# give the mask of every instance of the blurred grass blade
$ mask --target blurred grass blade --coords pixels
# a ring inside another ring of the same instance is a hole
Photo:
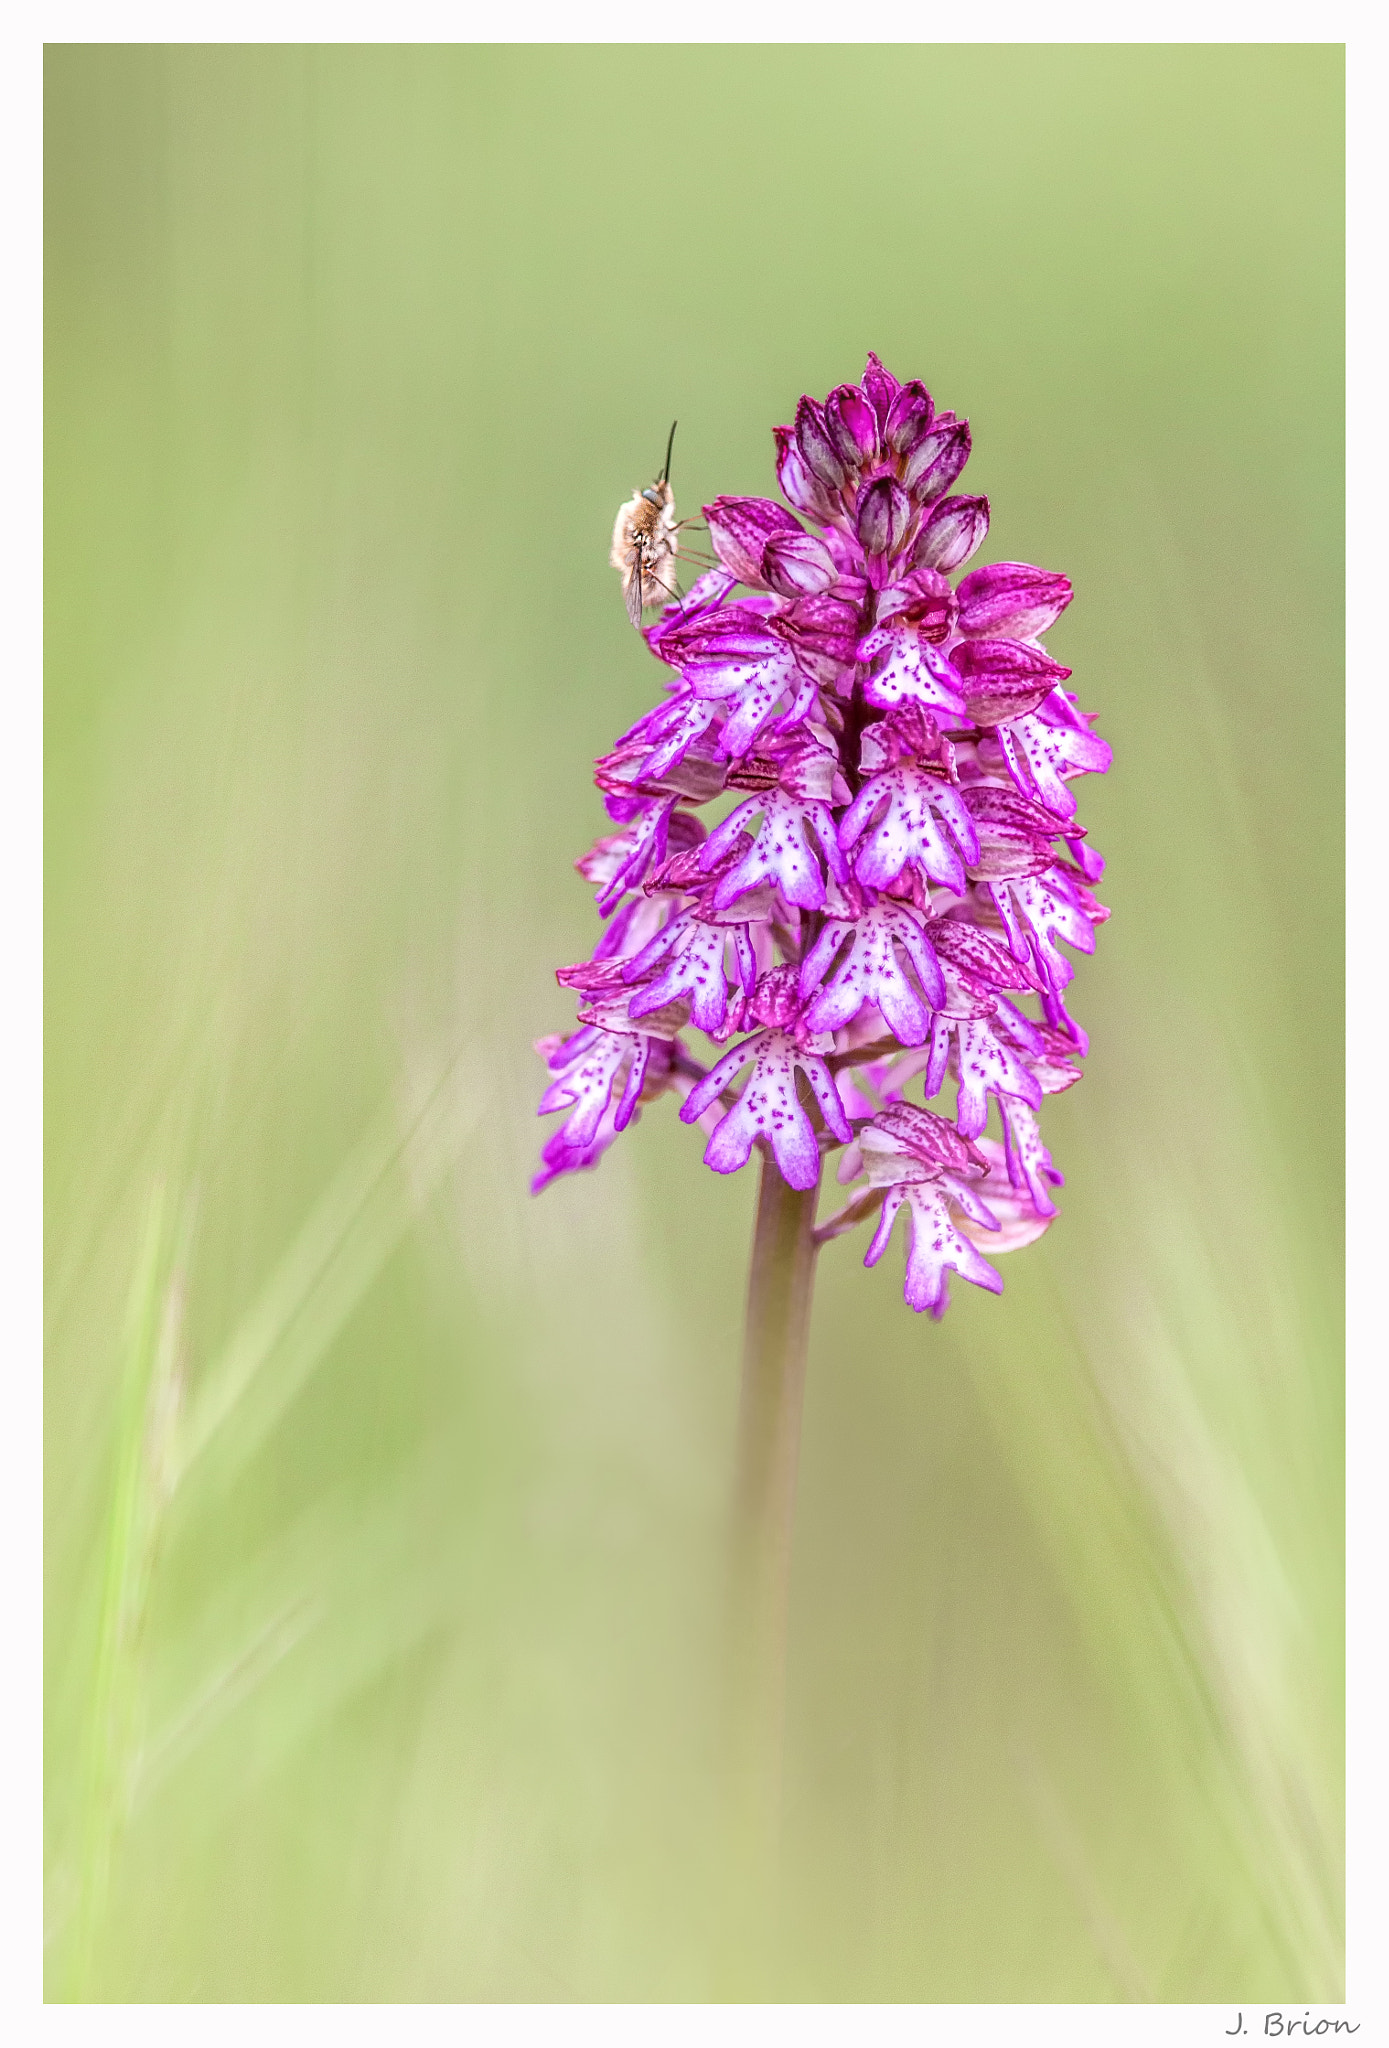
[[[213,1674],[169,1722],[141,1746],[133,1778],[130,1806],[136,1810],[157,1792],[167,1778],[257,1689],[280,1663],[304,1641],[325,1612],[322,1600],[306,1593],[271,1617],[220,1670]]]
[[[482,1097],[475,1087],[460,1080],[468,1055],[460,1052],[429,1089],[402,1136],[397,1116],[387,1112],[361,1141],[318,1202],[263,1289],[208,1372],[178,1439],[175,1483],[180,1485],[234,1418],[233,1441],[222,1449],[219,1468],[224,1477],[250,1456],[308,1380],[402,1238],[419,1209],[452,1163],[482,1114]]]
[[[68,1971],[71,1995],[82,1995],[107,1903],[114,1854],[129,1811],[141,1697],[141,1657],[153,1569],[172,1480],[170,1453],[181,1389],[180,1344],[186,1259],[191,1226],[187,1209],[175,1214],[165,1189],[156,1186],[149,1199],[126,1318],[112,1492],[101,1557],[102,1595],[84,1758],[76,1916]]]

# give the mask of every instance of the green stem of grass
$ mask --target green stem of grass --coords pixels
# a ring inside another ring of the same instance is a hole
[[[138,1746],[143,1638],[157,1550],[169,1491],[170,1448],[179,1405],[182,1280],[188,1237],[187,1215],[177,1216],[161,1188],[151,1194],[127,1317],[113,1487],[103,1546],[100,1619],[89,1701],[82,1780],[77,1897],[66,1967],[66,1996],[79,2000],[89,1996],[95,1954],[110,1895],[112,1867],[128,1815]]]

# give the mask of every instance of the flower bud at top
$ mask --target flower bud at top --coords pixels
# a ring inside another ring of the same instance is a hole
[[[989,502],[985,497],[951,496],[934,505],[913,550],[912,567],[929,566],[944,574],[960,566],[980,547],[987,534],[989,522]]]
[[[895,377],[885,369],[876,354],[870,351],[861,384],[865,395],[873,407],[880,433],[884,433],[892,405],[901,387]],[[888,446],[884,438],[883,446]]]
[[[825,544],[812,534],[799,532],[774,534],[764,548],[761,565],[762,579],[779,594],[790,598],[828,591],[837,582],[838,574],[833,558]]]
[[[919,380],[912,380],[899,388],[891,404],[884,430],[884,439],[889,450],[898,455],[908,453],[930,430],[933,416],[933,406],[930,394]]]
[[[846,482],[847,472],[829,436],[821,409],[807,397],[803,397],[797,407],[795,432],[801,454],[809,470],[830,490],[837,490]]]
[[[877,453],[877,425],[873,410],[862,392],[855,386],[845,384],[831,393],[825,405],[825,422],[827,431],[839,454],[851,471],[873,460]]]
[[[779,487],[790,503],[800,512],[822,523],[830,515],[830,502],[823,486],[806,465],[793,428],[779,425],[773,429],[777,452],[776,470]]]
[[[931,432],[914,445],[907,459],[903,474],[903,481],[919,504],[927,504],[947,491],[966,465],[972,447],[968,421],[953,421],[945,425],[938,418]]]
[[[857,536],[868,560],[870,579],[876,587],[882,588],[888,559],[900,549],[906,537],[912,513],[910,500],[900,486],[891,478],[879,478],[862,493],[858,504],[856,522]]]

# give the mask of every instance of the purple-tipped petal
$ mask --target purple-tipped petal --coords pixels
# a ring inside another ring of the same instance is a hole
[[[904,1299],[917,1313],[928,1310],[938,1319],[948,1303],[948,1273],[953,1271],[969,1282],[995,1293],[1002,1292],[1002,1279],[954,1224],[946,1191],[930,1182],[918,1182],[887,1190],[880,1221],[863,1263],[874,1266],[885,1252],[896,1215],[905,1201],[911,1219],[904,1288]]]
[[[761,579],[781,595],[793,598],[830,591],[839,576],[833,557],[823,542],[811,534],[799,530],[773,535],[764,548],[761,564]]]
[[[903,473],[903,482],[919,505],[927,504],[947,492],[967,464],[971,448],[970,428],[967,421],[957,421],[945,427],[938,421],[935,427],[914,446],[907,458]]]
[[[888,449],[899,456],[913,449],[930,432],[933,416],[933,406],[930,394],[919,380],[912,380],[898,388],[891,403],[884,426],[883,438]]]
[[[961,566],[975,553],[987,535],[989,524],[989,505],[986,497],[950,496],[935,504],[921,531],[913,551],[912,567],[928,566],[942,573],[948,573]]]
[[[762,1042],[768,1034],[760,1031],[729,1049],[690,1091],[679,1112],[681,1121],[690,1124],[697,1122],[706,1109],[716,1102],[722,1091],[748,1061],[754,1059]]]
[[[864,392],[873,408],[880,433],[885,430],[893,403],[900,389],[897,379],[887,371],[876,354],[870,351],[861,384]]]
[[[793,428],[783,426],[773,429],[777,450],[776,468],[778,484],[791,505],[799,512],[821,524],[829,517],[831,508],[824,486],[808,467],[800,450]]]
[[[1025,564],[1004,561],[971,572],[958,587],[960,630],[968,636],[1004,637],[1017,639],[1034,638],[1049,628],[1074,595],[1068,578]]]
[[[965,858],[976,859],[979,850],[974,822],[959,793],[941,779],[909,762],[899,763],[867,781],[839,822],[840,845],[846,851],[858,844],[851,865],[857,881],[873,889],[887,889],[908,869],[916,869],[924,880],[963,893],[966,884]]]
[[[667,1005],[688,1001],[691,1023],[714,1036],[722,1030],[727,1017],[727,987],[724,963],[728,933],[726,928],[705,923],[690,911],[678,915],[660,936],[627,970],[627,977],[635,981],[656,965],[655,948],[670,956],[660,977],[637,989],[630,999],[627,1013],[634,1022]]]
[[[888,559],[898,552],[906,538],[912,514],[911,502],[901,487],[891,478],[879,478],[860,495],[856,516],[856,532],[868,560],[870,581],[880,588]]]
[[[1007,1170],[1013,1186],[1026,1194],[1039,1217],[1049,1219],[1057,1213],[1049,1188],[1063,1184],[1063,1177],[1053,1166],[1050,1155],[1041,1139],[1035,1111],[1014,1098],[1002,1097],[1000,1103]]]
[[[1055,662],[1038,648],[1011,638],[967,639],[952,651],[952,661],[963,682],[968,716],[979,726],[996,725],[1030,713],[1045,701],[1053,689],[1072,672]]]
[[[873,460],[878,451],[878,430],[874,410],[864,393],[856,386],[846,385],[837,388],[827,399],[824,410],[825,428],[837,452],[849,471],[860,468]]]
[[[828,985],[817,996],[804,1016],[807,1029],[817,1032],[838,1030],[851,1023],[868,1003],[874,1005],[903,1045],[923,1045],[931,1028],[929,1004],[944,1000],[944,987],[939,967],[920,923],[905,905],[884,900],[866,910],[853,924],[836,924],[827,928],[834,935],[827,949],[823,936],[811,967],[809,985],[824,977],[834,950],[848,938],[849,946]],[[914,988],[897,950],[899,946],[919,977],[926,999]]]
[[[600,914],[605,916],[615,907],[627,890],[637,888],[650,868],[665,857],[668,829],[677,799],[672,797],[665,802],[650,806],[621,834],[611,842],[617,855],[609,876],[596,898]]]
[[[786,902],[813,911],[825,903],[825,881],[808,840],[808,827],[813,829],[831,871],[840,880],[844,870],[830,812],[824,804],[793,798],[778,790],[746,801],[730,816],[741,821],[760,808],[764,814],[753,843],[745,857],[720,880],[713,899],[716,909],[727,909],[743,895],[769,884],[779,890]],[[731,820],[718,827],[708,844],[712,846]]]
[[[821,409],[807,397],[802,397],[797,408],[795,430],[797,444],[807,469],[829,491],[838,491],[847,479],[848,472],[831,439]]]
[[[745,584],[756,586],[762,582],[762,561],[767,544],[775,535],[802,536],[804,531],[792,513],[770,500],[755,498],[719,497],[703,508],[711,542],[723,566]]]
[[[691,691],[681,691],[671,698],[663,709],[666,715],[645,737],[657,739],[657,743],[640,765],[639,773],[644,779],[655,779],[667,774],[682,762],[686,753],[700,740],[718,715],[716,703],[699,697]]]
[[[1058,996],[1073,978],[1074,965],[1060,949],[1062,940],[1086,955],[1094,953],[1094,927],[1062,870],[1054,868],[1047,872],[994,885],[996,901],[1006,890],[1037,967],[1047,988]]]
[[[963,1136],[973,1139],[984,1131],[987,1121],[987,1094],[1012,1095],[1022,1098],[1031,1108],[1040,1107],[1041,1092],[1037,1083],[990,1018],[968,1018],[955,1023],[959,1089],[956,1117],[957,1126]]]
[[[618,1076],[646,1042],[635,1036],[595,1030],[590,1041],[546,1089],[536,1111],[541,1116],[566,1107],[573,1111],[562,1131],[567,1145],[582,1149],[592,1142]]]
[[[999,743],[1016,786],[1023,795],[1036,798],[1057,817],[1068,821],[1076,812],[1076,799],[1067,782],[1085,773],[1106,773],[1112,758],[1108,743],[1088,729],[1077,729],[1068,719],[1056,722],[1048,715],[1052,700],[1048,698],[1039,713],[1022,716],[999,728]],[[1072,848],[1089,879],[1098,879],[1104,864],[1079,842]]]
[[[615,1131],[620,1133],[626,1129],[638,1107],[652,1052],[653,1039],[643,1036],[636,1040],[637,1048],[628,1071],[625,1085],[613,1121]]]
[[[804,1055],[800,1062],[819,1105],[827,1128],[836,1139],[845,1144],[851,1142],[853,1136],[835,1080],[825,1062],[816,1055]]]

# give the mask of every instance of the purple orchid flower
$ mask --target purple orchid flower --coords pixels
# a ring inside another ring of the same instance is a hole
[[[539,1042],[552,1071],[540,1113],[568,1112],[545,1146],[535,1188],[592,1165],[662,1092],[706,1133],[704,1160],[717,1173],[740,1171],[756,1148],[767,1172],[809,1199],[816,1245],[876,1217],[865,1263],[880,1261],[902,1208],[910,1215],[904,1298],[915,1309],[943,1313],[950,1273],[995,1293],[1003,1283],[983,1253],[1019,1249],[1051,1225],[1060,1182],[1038,1120],[1045,1098],[1075,1084],[1088,1040],[1066,1007],[1076,967],[1108,913],[1093,894],[1104,865],[1077,820],[1076,782],[1110,767],[1110,753],[1042,639],[1073,598],[1066,576],[1012,560],[966,568],[990,534],[989,501],[957,488],[971,451],[970,425],[870,357],[861,381],[797,403],[793,423],[773,429],[782,499],[722,496],[703,509],[716,564],[643,635],[667,687],[594,768],[611,827],[579,864],[606,924],[590,959],[558,973],[581,1000],[576,1034]],[[813,1199],[830,1153],[851,1196],[840,1213],[814,1228]],[[706,1067],[685,1041],[700,1031],[716,1051]]]

